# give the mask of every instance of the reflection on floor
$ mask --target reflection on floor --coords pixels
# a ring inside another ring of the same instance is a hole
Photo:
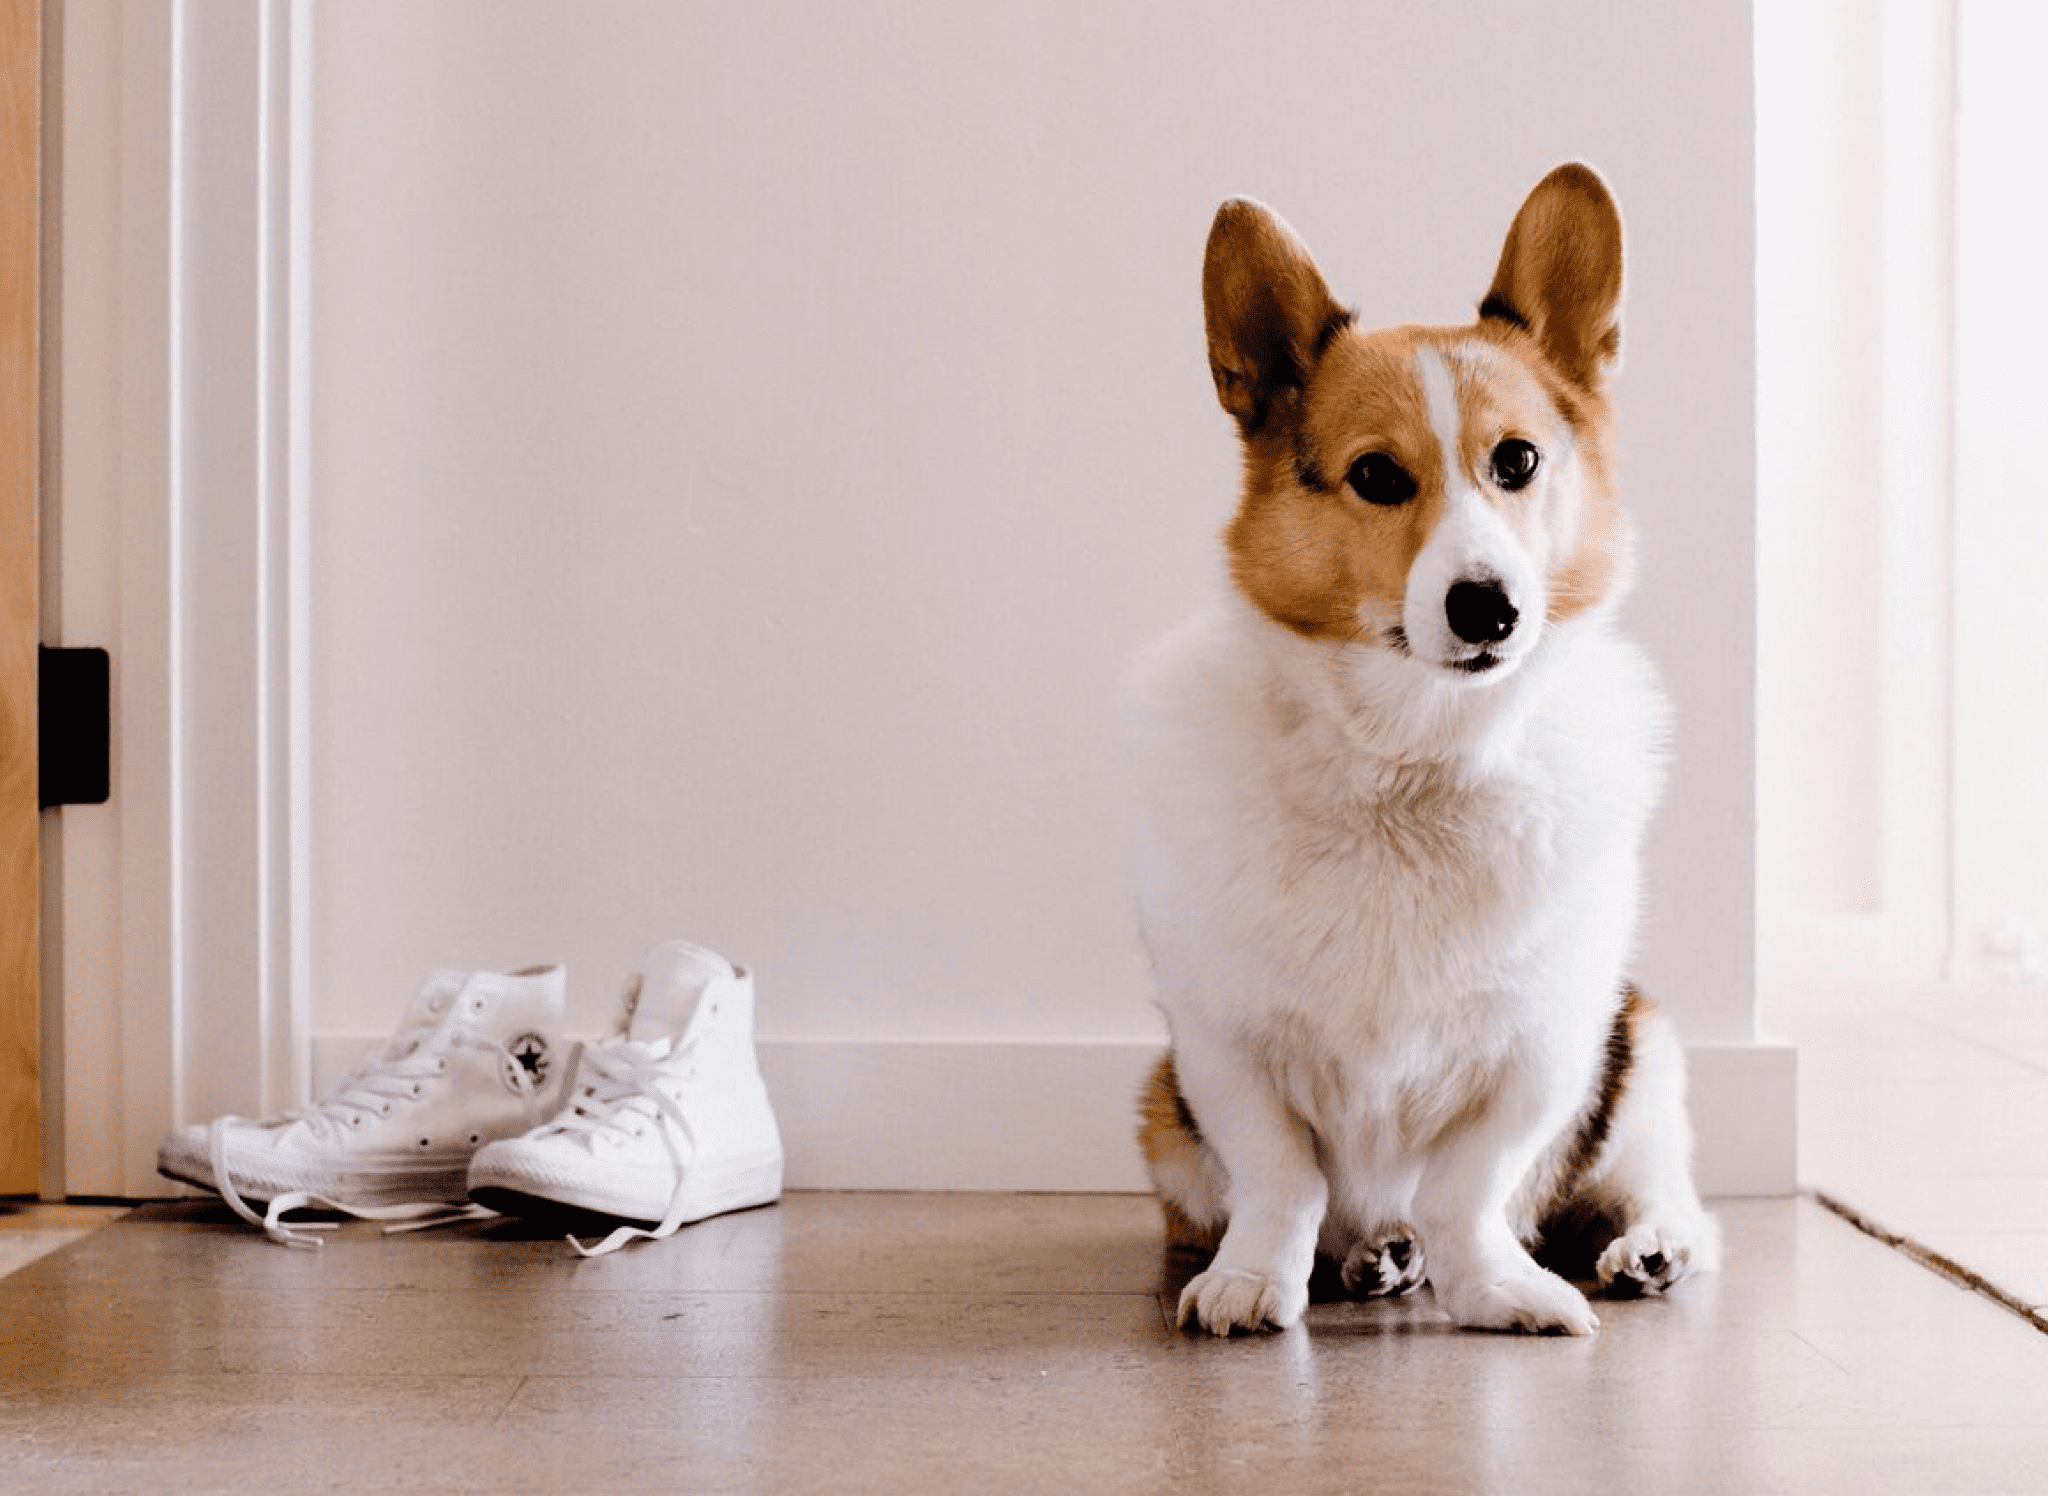
[[[1766,1028],[1800,1048],[1802,1179],[1868,1228],[1861,1232],[1810,1199],[1715,1201],[1728,1238],[1725,1270],[1658,1301],[1602,1304],[1603,1332],[1591,1341],[1529,1341],[1456,1332],[1424,1294],[1393,1304],[1318,1303],[1298,1331],[1221,1343],[1174,1329],[1170,1309],[1190,1266],[1162,1253],[1153,1203],[1124,1196],[802,1194],[595,1262],[508,1221],[396,1237],[350,1222],[319,1252],[276,1248],[212,1202],[72,1207],[0,1203],[0,1491],[314,1490],[367,1491],[1176,1492],[2037,1492],[2048,1488],[2048,994],[2005,990],[1769,1009]],[[1950,1262],[1984,1291],[1960,1288],[1922,1264]]]
[[[1315,1306],[1300,1330],[1224,1343],[1174,1329],[1169,1311],[1187,1267],[1161,1253],[1154,1205],[1138,1196],[802,1195],[591,1262],[508,1221],[393,1237],[353,1222],[318,1252],[276,1248],[213,1204],[150,1205],[0,1281],[0,1488],[40,1491],[268,1490],[945,1492],[1110,1491],[1914,1492],[2040,1490],[2048,1441],[2048,1337],[1802,1200],[1720,1201],[1728,1263],[1663,1300],[1602,1304],[1603,1331],[1591,1340],[1531,1340],[1456,1332],[1428,1300]]]

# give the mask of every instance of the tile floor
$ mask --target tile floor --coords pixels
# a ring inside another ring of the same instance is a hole
[[[1601,1305],[1604,1331],[1592,1341],[1520,1340],[1455,1332],[1429,1302],[1317,1305],[1297,1332],[1221,1343],[1173,1329],[1170,1308],[1191,1266],[1162,1252],[1151,1201],[1117,1196],[804,1194],[592,1262],[514,1222],[485,1222],[402,1237],[350,1222],[319,1252],[278,1249],[210,1202],[159,1203],[133,1210],[0,1207],[0,1492],[316,1490],[438,1492],[1215,1492],[2048,1493],[2048,997],[2005,991],[1767,1013],[1770,1028],[1801,1046],[1802,1172],[1817,1190],[1982,1281],[1971,1292],[1807,1199],[1715,1201],[1728,1238],[1725,1269],[1660,1301]]]
[[[0,1200],[0,1278],[124,1215],[126,1206]]]
[[[1728,1239],[1726,1270],[1661,1300],[1603,1305],[1604,1331],[1589,1341],[1503,1339],[1454,1331],[1429,1302],[1317,1305],[1299,1331],[1224,1343],[1174,1330],[1169,1309],[1188,1266],[1161,1253],[1152,1203],[1136,1196],[802,1195],[596,1261],[508,1221],[393,1237],[352,1222],[319,1252],[278,1249],[208,1202],[150,1205],[0,1280],[0,1490],[46,1492],[197,1490],[589,1492],[1559,1492],[2038,1492],[2048,1488],[2048,1336],[1853,1229],[1808,1200],[1718,1201]]]
[[[1800,1076],[1800,1172],[1804,1185],[1852,1208],[1867,1221],[1965,1269],[2048,1329],[2048,989],[2015,986],[1924,991],[1887,1000],[1818,998],[1766,1010],[1766,1025],[1798,1047]]]

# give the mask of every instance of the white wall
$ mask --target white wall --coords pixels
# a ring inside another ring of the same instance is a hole
[[[1647,540],[1637,619],[1674,679],[1686,725],[1644,961],[1702,1039],[1749,1034],[1749,49],[1746,6],[1334,6],[1260,13],[1225,4],[810,7],[357,3],[320,12],[316,96],[316,1016],[323,1025],[378,1023],[431,964],[567,958],[593,1018],[644,943],[689,931],[762,968],[764,1029],[777,1035],[1116,1036],[1154,1033],[1125,889],[1116,685],[1130,650],[1199,601],[1234,489],[1233,444],[1204,372],[1195,272],[1209,213],[1225,193],[1250,190],[1290,214],[1369,321],[1467,317],[1521,194],[1558,159],[1588,157],[1613,177],[1633,235],[1622,453]]]
[[[1121,1090],[1157,1034],[1126,887],[1118,683],[1130,652],[1206,595],[1235,486],[1234,443],[1203,366],[1197,266],[1215,202],[1248,191],[1286,212],[1367,321],[1469,318],[1521,195],[1557,161],[1587,158],[1609,175],[1631,231],[1620,454],[1645,541],[1633,621],[1669,677],[1681,719],[1672,797],[1651,844],[1651,901],[1639,968],[1697,1045],[1709,1155],[1779,1158],[1790,1133],[1741,1125],[1789,1113],[1783,1085],[1758,1110],[1740,1061],[1754,1034],[1751,36],[1746,2],[1266,6],[1073,3],[768,7],[484,0],[264,6],[263,14],[318,20],[311,47],[310,820],[286,835],[312,944],[280,1015],[306,1005],[317,1073],[389,1022],[429,967],[567,961],[579,1020],[594,1029],[645,944],[690,933],[754,965],[793,1153],[838,1160],[808,1183],[1122,1183],[1133,1179]],[[237,1105],[235,1071],[217,1066],[178,1094],[194,1115]],[[912,1178],[875,1175],[916,1131],[952,1140]],[[998,1156],[1034,1150],[1056,1164],[1008,1172]],[[225,982],[193,1001],[241,1003]]]
[[[1130,651],[1205,595],[1235,483],[1233,442],[1204,372],[1195,268],[1214,203],[1247,190],[1288,213],[1368,321],[1467,318],[1522,193],[1560,159],[1589,158],[1613,179],[1631,228],[1622,462],[1646,535],[1636,622],[1671,677],[1683,725],[1670,805],[1656,832],[1642,970],[1697,1041],[1742,1044],[1753,1032],[1750,35],[1746,5],[1311,7],[1100,5],[805,7],[357,3],[320,12],[315,96],[314,1005],[320,1031],[373,1033],[427,967],[567,959],[583,1021],[601,1024],[618,978],[647,942],[681,932],[716,943],[762,971],[762,1027],[809,1089],[837,1063],[804,1046],[833,1039],[1097,1044],[1157,1038],[1126,888],[1118,684]],[[1053,1050],[1010,1082],[1057,1112],[1072,1052]]]
[[[2048,383],[2038,350],[2048,338],[2048,304],[2041,295],[2041,245],[2048,223],[2038,184],[2048,108],[2035,61],[2048,45],[2048,10],[2016,0],[1958,0],[1955,287],[1956,345],[1954,592],[1954,928],[1952,974],[1959,979],[2048,985],[2048,878],[2043,871],[2048,825],[2048,654],[2040,644],[2040,557],[2048,547],[2048,493],[2038,458]]]

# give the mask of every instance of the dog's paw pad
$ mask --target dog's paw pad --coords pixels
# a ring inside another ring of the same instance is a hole
[[[1226,1336],[1238,1331],[1252,1332],[1287,1328],[1298,1321],[1307,1304],[1307,1285],[1286,1285],[1272,1275],[1241,1270],[1211,1268],[1188,1283],[1179,1300],[1177,1318],[1182,1328],[1194,1324],[1215,1335]]]
[[[1375,1242],[1361,1241],[1350,1248],[1341,1269],[1342,1282],[1347,1293],[1356,1298],[1391,1297],[1407,1294],[1421,1285],[1426,1277],[1422,1251],[1409,1236],[1393,1236]]]
[[[1675,1233],[1653,1224],[1639,1224],[1615,1239],[1602,1253],[1597,1264],[1597,1279],[1605,1296],[1617,1299],[1632,1299],[1660,1294],[1687,1275],[1695,1265],[1692,1248]]]

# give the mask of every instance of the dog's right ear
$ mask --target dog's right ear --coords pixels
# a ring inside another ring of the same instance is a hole
[[[1220,402],[1249,435],[1262,428],[1276,398],[1303,387],[1310,369],[1331,335],[1350,321],[1350,315],[1335,302],[1304,244],[1278,215],[1252,199],[1227,200],[1217,211],[1205,252],[1203,287],[1210,367]]]

